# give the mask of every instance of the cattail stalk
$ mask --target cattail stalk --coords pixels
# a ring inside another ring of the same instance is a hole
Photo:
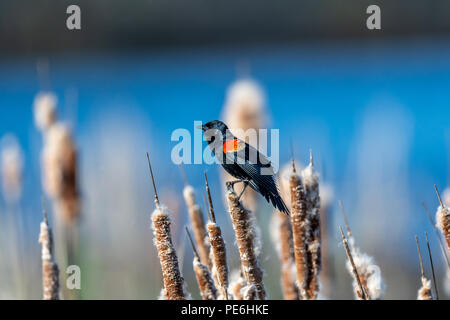
[[[186,231],[189,239],[191,243],[194,254],[193,267],[194,271],[200,291],[203,300],[216,300],[217,296],[217,290],[214,284],[211,274],[208,269],[208,267],[201,263],[199,255],[195,247],[194,240],[193,242],[192,238],[186,226]]]
[[[72,135],[68,126],[60,121],[57,116],[56,111],[57,100],[55,95],[51,93],[39,93],[34,102],[34,108],[35,124],[42,134],[44,143],[41,160],[42,170],[42,178],[43,188],[52,201],[53,207],[56,214],[57,233],[57,237],[64,240],[57,243],[62,246],[64,265],[68,266],[77,263],[78,257],[79,235],[78,224],[80,220],[80,207],[81,199],[79,190],[78,173],[78,152]],[[78,298],[78,291],[69,290],[65,290],[64,295],[73,298]]]
[[[440,235],[440,231],[437,227],[429,210],[424,201],[422,204],[424,208],[435,233],[436,237],[438,240],[441,251],[442,256],[446,263],[448,271],[449,269],[450,271],[450,263],[446,248],[442,240]],[[450,189],[446,189],[449,190],[450,190]]]
[[[265,299],[266,294],[263,282],[263,272],[259,264],[259,248],[257,248],[258,240],[256,236],[256,232],[253,220],[249,211],[243,207],[236,194],[229,190],[226,194],[227,201],[236,238],[239,251],[242,268],[248,285],[253,285],[256,289],[256,298],[261,300]]]
[[[308,295],[309,299],[316,299],[319,291],[319,274],[321,270],[321,245],[320,204],[319,185],[318,176],[314,169],[314,164],[312,154],[310,150],[310,164],[301,172],[302,180],[304,186],[307,209],[307,217],[309,229],[307,240],[307,245],[308,253],[311,258],[311,281],[308,288]]]
[[[216,275],[217,285],[221,293],[223,299],[228,300],[228,269],[226,259],[226,249],[225,244],[220,227],[216,224],[215,214],[213,205],[209,186],[206,173],[205,174],[205,181],[208,200],[209,206],[209,216],[210,218],[207,224],[208,235],[211,247],[211,253],[213,265],[214,274]]]
[[[417,299],[420,300],[432,300],[431,285],[431,281],[426,279],[425,274],[424,276],[423,262],[420,250],[419,241],[417,236],[415,236],[416,243],[419,259],[421,278],[422,287],[418,290],[418,295]]]
[[[183,191],[183,195],[187,206],[190,220],[191,224],[201,263],[207,266],[211,269],[212,265],[209,256],[209,247],[207,241],[205,226],[202,212],[199,205],[196,203],[194,190],[192,186],[186,185]]]
[[[39,242],[41,243],[42,247],[41,255],[42,259],[43,288],[43,300],[59,300],[59,272],[58,267],[54,259],[53,246],[53,241],[52,232],[48,222],[47,214],[44,205],[44,221],[40,225],[40,229]]]
[[[188,297],[184,289],[184,280],[181,274],[175,248],[172,241],[170,229],[171,221],[167,208],[160,204],[158,196],[148,153],[147,154],[147,158],[151,177],[155,195],[155,203],[156,207],[151,216],[154,236],[154,242],[156,246],[161,266],[165,291],[168,300],[184,300]]]
[[[278,212],[274,212],[272,220],[272,226],[276,229],[271,232],[274,244],[276,245],[278,254],[280,259],[281,270],[281,283],[283,296],[285,300],[299,300],[299,292],[295,282],[296,276],[295,262],[293,242],[291,219],[288,215]]]
[[[350,248],[353,259],[359,274],[360,278],[365,294],[368,299],[380,299],[384,292],[385,286],[379,266],[375,264],[374,258],[360,251],[360,250],[356,245],[344,210],[341,201],[340,203],[341,209],[345,221]],[[360,300],[362,295],[355,279],[353,285],[355,296]],[[347,269],[352,273],[352,267],[349,260],[347,264]]]
[[[271,233],[272,239],[280,259],[281,270],[281,283],[283,296],[285,300],[299,300],[299,290],[295,283],[296,279],[295,259],[294,252],[291,218],[286,214],[275,211],[272,218],[272,224]],[[279,179],[280,193],[285,200],[290,199],[290,191],[289,178],[291,170],[291,165],[289,164],[280,171]],[[290,201],[286,201],[287,206],[291,209]]]
[[[431,250],[429,242],[427,233],[425,231],[425,235],[428,252],[430,262],[432,273],[433,281],[436,295],[436,299],[439,300],[439,296],[436,279],[435,274],[434,266],[432,257]]]
[[[340,226],[340,231],[345,249],[348,259],[351,265],[352,272],[354,279],[357,283],[359,290],[357,293],[358,297],[363,300],[367,300],[370,299],[367,294],[365,289],[364,289],[356,266],[350,249],[348,243],[347,239],[344,234],[341,227]]]
[[[309,252],[307,243],[309,234],[309,230],[307,206],[307,201],[304,187],[301,178],[296,173],[294,162],[293,163],[293,171],[290,176],[289,180],[290,184],[291,200],[291,221],[293,232],[294,253],[297,273],[297,281],[302,299],[309,299],[309,289],[312,278],[312,267],[311,256]]]
[[[450,252],[450,209],[443,203],[436,185],[435,186],[436,192],[438,196],[440,204],[437,211],[436,216],[436,225],[442,233],[446,242],[447,248],[447,252]]]

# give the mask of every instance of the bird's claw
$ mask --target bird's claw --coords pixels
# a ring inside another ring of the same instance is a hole
[[[234,189],[234,184],[232,182],[228,181],[226,183],[226,187],[228,191],[230,191],[234,193],[235,192]]]

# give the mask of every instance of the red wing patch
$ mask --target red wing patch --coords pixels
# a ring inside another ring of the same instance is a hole
[[[238,139],[231,139],[226,141],[225,141],[223,145],[223,151],[224,153],[235,152],[241,150],[245,147],[245,143],[242,141]]]

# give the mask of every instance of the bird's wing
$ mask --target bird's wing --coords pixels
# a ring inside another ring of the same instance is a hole
[[[240,140],[238,143],[243,145],[237,147],[235,152],[224,152],[226,161],[232,162],[236,164],[256,183],[266,187],[271,192],[275,194],[278,193],[276,185],[273,178],[274,171],[268,158],[265,156],[255,148]]]

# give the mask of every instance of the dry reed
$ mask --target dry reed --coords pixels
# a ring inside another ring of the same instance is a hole
[[[43,300],[59,300],[59,270],[54,258],[53,245],[53,238],[51,229],[49,225],[48,220],[47,213],[44,206],[43,210],[44,214],[44,219],[40,226],[39,242],[41,243],[42,247],[41,253],[42,261],[43,292]]]
[[[209,220],[207,224],[208,235],[210,243],[214,274],[216,274],[217,286],[220,291],[222,299],[228,300],[228,269],[226,259],[226,249],[225,244],[220,227],[216,224],[215,214],[208,182],[206,172],[205,177],[206,190],[208,199],[209,207]]]
[[[217,290],[215,286],[210,272],[209,271],[207,266],[201,263],[199,255],[195,247],[194,241],[192,239],[187,227],[186,226],[186,231],[189,239],[191,243],[194,254],[193,267],[197,282],[199,286],[201,296],[203,300],[216,300],[217,296]]]
[[[418,254],[420,267],[421,279],[422,287],[418,290],[418,294],[417,299],[420,300],[432,300],[431,285],[431,281],[426,279],[425,275],[424,274],[423,262],[420,250],[419,241],[417,236],[415,236],[416,243]]]
[[[450,252],[450,209],[443,203],[436,185],[435,186],[436,192],[439,199],[440,206],[438,208],[436,214],[436,225],[438,228],[442,233],[446,242],[447,250],[447,252]]]
[[[186,185],[183,191],[183,194],[188,211],[191,224],[195,241],[197,246],[200,259],[201,263],[207,266],[211,269],[212,265],[209,256],[209,245],[208,245],[205,227],[203,216],[200,206],[196,203],[194,190],[192,186]]]
[[[156,246],[161,267],[165,292],[168,300],[183,300],[187,299],[187,294],[184,289],[184,280],[181,274],[175,249],[172,241],[170,229],[171,221],[167,208],[160,203],[158,197],[150,160],[148,152],[147,154],[147,158],[155,196],[155,205],[156,207],[151,216],[152,222],[155,246]]]
[[[254,220],[251,216],[251,214],[241,203],[238,199],[236,193],[227,190],[226,196],[230,214],[236,238],[239,251],[242,268],[248,286],[249,285],[253,285],[256,290],[256,298],[262,300],[266,298],[266,294],[263,282],[263,271],[260,267],[259,262],[259,240],[257,236],[254,224]],[[250,295],[244,295],[244,298],[250,298]]]

